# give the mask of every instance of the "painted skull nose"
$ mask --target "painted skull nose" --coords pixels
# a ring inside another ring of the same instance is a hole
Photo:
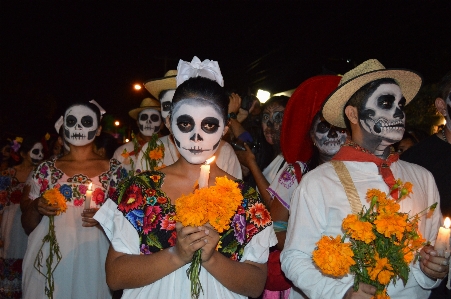
[[[203,141],[203,138],[197,133],[196,133],[189,139],[192,141],[196,142]]]
[[[330,138],[337,138],[338,136],[336,129],[334,126],[331,126],[331,127],[328,133],[327,137]]]
[[[274,123],[272,121],[268,121],[267,124],[268,127],[273,128],[274,128]]]

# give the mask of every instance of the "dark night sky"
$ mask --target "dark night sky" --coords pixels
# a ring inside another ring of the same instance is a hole
[[[307,78],[328,71],[342,73],[369,58],[377,58],[386,66],[412,69],[421,72],[426,83],[437,82],[451,67],[451,24],[450,19],[451,1],[310,1],[306,2],[284,1],[162,1],[158,2],[118,1],[2,1],[0,5],[0,65],[1,77],[0,88],[1,112],[0,125],[1,133],[23,134],[32,123],[34,130],[49,130],[66,105],[76,100],[87,101],[95,98],[109,113],[125,121],[129,121],[127,111],[138,105],[143,98],[150,95],[145,90],[140,94],[132,91],[132,84],[163,76],[166,70],[176,68],[179,59],[190,61],[195,54],[202,60],[209,59],[218,61],[227,87],[243,93],[249,89],[254,93],[259,87],[274,93],[294,88]]]

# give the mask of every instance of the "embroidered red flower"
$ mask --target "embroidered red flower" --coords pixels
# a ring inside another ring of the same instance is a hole
[[[161,213],[161,208],[158,206],[147,206],[145,209],[145,214],[143,220],[143,233],[148,234],[151,230],[155,229],[162,216],[160,213]]]
[[[82,206],[84,203],[84,199],[77,198],[73,200],[74,207],[75,206]]]
[[[157,201],[159,204],[163,204],[167,202],[167,198],[163,197],[159,197],[158,196]]]
[[[0,191],[0,204],[5,205],[7,202],[7,191]]]
[[[256,203],[256,204],[250,207],[249,211],[251,219],[251,221],[257,225],[257,226],[262,227],[264,226],[271,221],[270,215],[268,211],[262,203]]]
[[[176,243],[177,233],[174,229],[174,232],[173,230],[171,236],[168,240],[169,245],[170,243],[170,246],[175,246]]]
[[[105,195],[104,191],[100,188],[96,188],[93,193],[92,196],[92,200],[98,205],[104,203],[105,199]]]
[[[143,197],[141,193],[141,189],[138,186],[132,185],[127,190],[123,197],[121,202],[119,205],[119,210],[124,211],[128,213],[131,210],[135,209],[141,205],[143,201]]]
[[[149,177],[155,182],[158,182],[160,180],[161,176],[159,175],[153,175]]]
[[[176,221],[173,218],[175,214],[176,213],[169,213],[171,214],[166,214],[161,221],[160,225],[162,229],[169,230],[174,230],[175,228]]]
[[[10,201],[14,204],[19,204],[21,199],[22,193],[20,190],[14,190],[10,195]]]
[[[40,188],[40,193],[42,193],[47,189],[48,185],[48,181],[49,180],[40,178],[39,177],[38,182],[41,187]]]
[[[253,224],[247,224],[246,229],[246,236],[248,242],[258,231],[257,227]]]
[[[156,193],[157,192],[153,189],[146,189],[145,193],[146,195],[146,197],[153,197]]]

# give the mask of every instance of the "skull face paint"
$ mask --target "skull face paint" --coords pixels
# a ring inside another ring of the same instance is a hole
[[[182,157],[192,164],[199,164],[203,163],[209,158],[213,156],[218,147],[224,131],[224,119],[218,111],[210,105],[206,105],[196,100],[188,99],[177,103],[171,118],[171,127],[175,143]]]
[[[406,101],[402,94],[400,87],[398,85],[389,83],[387,84],[381,84],[366,101],[359,112],[359,119],[360,125],[364,130],[373,135],[381,138],[385,141],[392,143],[396,142],[402,139],[405,129],[405,115],[403,111]]]
[[[280,143],[280,133],[283,116],[285,108],[281,105],[275,102],[264,108],[262,115],[262,127],[266,141],[272,145]]]
[[[87,107],[82,105],[71,106],[65,113],[64,118],[64,136],[66,141],[71,144],[77,146],[83,146],[90,143],[94,140],[99,125],[98,122],[97,117],[94,111]]]
[[[42,160],[44,156],[43,151],[43,147],[42,143],[38,142],[39,143],[34,144],[29,153],[29,155],[33,164],[36,165]]]
[[[172,100],[175,92],[175,89],[172,89],[170,90],[163,91],[164,93],[162,97],[160,98],[161,106],[161,115],[164,120],[168,115],[171,109]]]
[[[159,111],[154,109],[146,109],[142,111],[141,111],[138,116],[138,124],[140,132],[145,136],[151,136],[155,133],[159,131],[162,120]]]
[[[346,140],[347,134],[345,129],[341,129],[333,126],[329,123],[322,117],[316,117],[314,125],[314,132],[313,136],[317,147],[320,153],[324,154],[328,156],[334,156],[339,150],[341,146]]]

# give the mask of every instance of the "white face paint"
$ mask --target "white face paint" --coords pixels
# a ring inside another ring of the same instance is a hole
[[[214,155],[218,147],[224,131],[224,119],[219,112],[210,105],[207,106],[193,100],[188,100],[179,103],[174,109],[171,121],[171,127],[175,143],[181,155],[189,162],[193,164],[201,164]]]
[[[141,111],[138,116],[138,124],[140,132],[145,136],[151,136],[155,133],[159,131],[162,120],[161,116],[159,111],[155,109],[146,109],[142,111]]]
[[[95,112],[89,108],[80,104],[75,106],[71,107],[65,112],[64,119],[64,136],[66,141],[71,144],[77,146],[83,146],[90,143],[94,140],[99,125],[97,119]]]
[[[172,100],[175,92],[175,89],[171,89],[173,90],[167,90],[164,94],[162,98],[160,98],[161,106],[161,115],[164,120],[168,115],[171,109]]]
[[[375,136],[381,137],[381,139],[390,143],[394,143],[402,139],[405,129],[405,115],[403,111],[406,101],[402,94],[400,87],[398,85],[388,83],[386,84],[381,84],[367,100],[367,101],[359,112],[359,119],[361,127],[366,131]]]
[[[327,121],[323,118],[315,117],[314,132],[314,137],[315,143],[319,151],[324,154],[331,157],[335,155],[339,150],[341,146],[346,140],[347,135],[346,130],[335,127],[330,125]]]
[[[38,142],[39,143],[34,144],[29,153],[32,163],[36,165],[42,160],[44,156],[43,151],[43,147],[42,143]]]
[[[445,116],[446,121],[446,125],[449,131],[450,130],[451,132],[451,92],[450,92],[445,102],[446,104],[446,118]]]

